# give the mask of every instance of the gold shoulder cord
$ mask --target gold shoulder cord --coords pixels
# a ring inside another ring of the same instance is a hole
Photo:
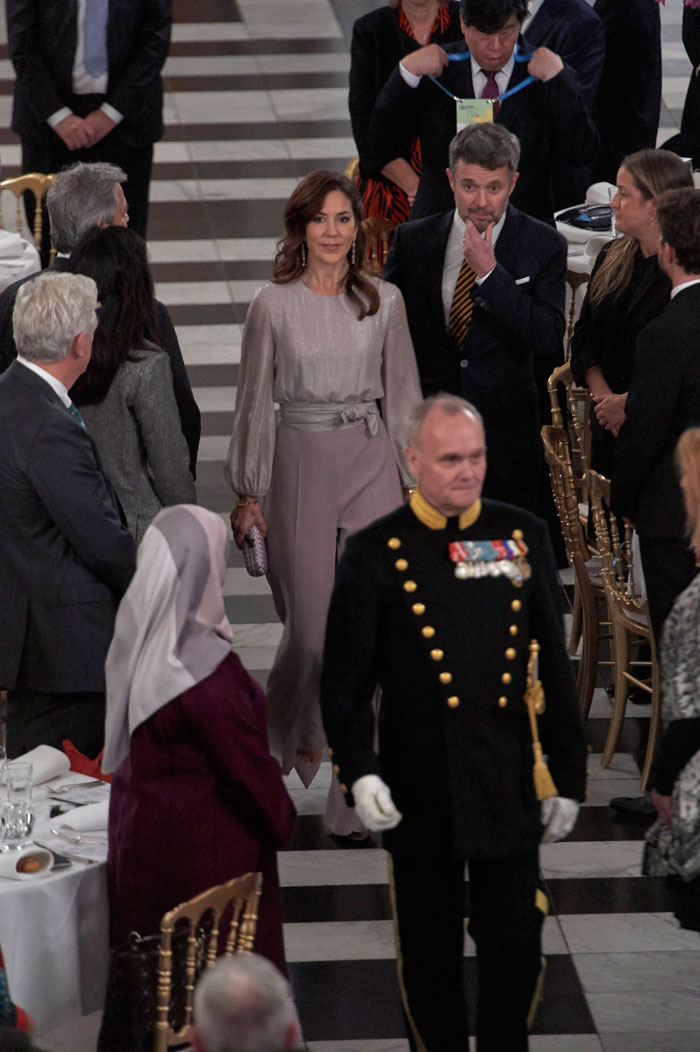
[[[544,759],[538,731],[537,716],[542,714],[545,708],[544,693],[541,682],[538,677],[538,657],[540,649],[539,643],[535,640],[531,640],[524,699],[528,712],[530,723],[534,760],[533,775],[537,799],[541,800],[558,795],[557,790]]]

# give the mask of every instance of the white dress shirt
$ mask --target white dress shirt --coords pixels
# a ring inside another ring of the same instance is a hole
[[[95,77],[89,74],[85,66],[84,55],[85,20],[86,0],[78,0],[77,23],[77,40],[72,75],[72,85],[74,94],[106,94],[108,81],[108,72]],[[73,112],[67,105],[47,117],[47,122],[53,129],[62,120]],[[108,103],[104,102],[99,108],[111,119],[117,124],[123,119],[123,115]]]
[[[51,387],[61,400],[64,405],[69,408],[71,404],[71,399],[65,386],[54,376],[38,365],[18,355],[16,360],[22,365],[42,378]]]
[[[679,292],[696,284],[700,283],[700,278],[697,278],[687,281],[673,287],[669,297],[673,299]]]
[[[473,86],[474,98],[480,98],[483,89],[487,81],[486,75],[481,70],[481,68],[470,55],[471,70]],[[504,93],[507,88],[515,63],[515,59],[512,55],[510,59],[502,69],[496,72],[496,81],[500,94]],[[410,73],[401,62],[399,68],[402,79],[409,87],[416,88],[423,77]]]
[[[455,288],[461,267],[464,260],[464,237],[466,224],[455,208],[452,226],[446,248],[443,267],[442,294],[445,322],[448,326],[451,306]],[[491,243],[495,246],[505,221],[505,211],[493,229]],[[476,284],[481,285],[490,275],[492,271],[480,278],[476,277]]]

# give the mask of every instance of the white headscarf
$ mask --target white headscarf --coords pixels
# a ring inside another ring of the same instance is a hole
[[[136,729],[163,706],[209,676],[230,652],[234,634],[225,613],[222,589],[227,564],[228,548],[227,529],[220,518],[208,510],[190,504],[162,508],[145,534],[138,550],[136,572],[116,615],[114,636],[106,660],[106,686],[107,706],[104,753],[101,767],[106,772],[114,771],[128,755],[130,739]]]

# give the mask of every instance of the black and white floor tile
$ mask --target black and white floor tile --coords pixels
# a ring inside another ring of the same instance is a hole
[[[346,108],[349,34],[354,19],[383,0],[176,0],[173,42],[166,70],[166,138],[156,147],[149,239],[158,296],[170,307],[204,420],[198,479],[199,501],[225,516],[232,502],[221,473],[231,427],[239,363],[241,326],[253,291],[268,278],[284,201],[300,177],[313,168],[343,169],[355,152]],[[597,690],[589,723],[590,777],[588,800],[571,840],[542,848],[542,863],[553,907],[543,933],[549,960],[544,1000],[530,1041],[533,1052],[692,1052],[700,1049],[700,940],[675,925],[661,882],[639,876],[641,827],[615,817],[606,804],[612,795],[636,795],[639,783],[638,763],[648,721],[648,706],[630,706],[618,755],[606,771],[599,764],[611,706],[604,691]],[[308,791],[291,777],[288,783],[299,813],[293,841],[280,856],[288,960],[305,1036],[313,1052],[406,1052],[399,1000],[384,853],[374,845],[343,850],[325,833],[322,815],[329,772],[326,764]],[[264,685],[281,635],[266,582],[249,579],[235,555],[226,583],[227,605],[242,660]],[[664,97],[659,144],[678,127],[690,66],[681,43],[681,0],[670,0],[662,10],[664,45]],[[15,174],[20,159],[17,139],[9,129],[12,82],[2,19],[0,30],[0,151],[4,174]],[[46,1047],[77,1052],[94,1048],[95,1018],[53,1035]],[[465,939],[467,986],[474,997],[473,945]],[[468,883],[465,887],[465,918],[469,914]]]

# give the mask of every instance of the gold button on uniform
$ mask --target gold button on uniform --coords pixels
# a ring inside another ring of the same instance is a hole
[[[420,603],[415,603],[412,607],[412,611],[415,615],[420,616],[425,613],[425,608],[424,604]]]
[[[509,627],[509,632],[511,636],[517,636],[518,632],[518,627],[514,624]]]
[[[460,700],[458,696],[451,696],[447,699],[447,703],[450,708],[455,708],[459,706]]]
[[[448,672],[443,672],[439,674],[439,679],[442,684],[448,684],[452,682],[452,674]]]
[[[513,647],[508,647],[505,652],[505,657],[509,660],[514,660],[516,657],[516,651]]]
[[[334,764],[333,767],[333,771],[337,774],[338,774],[340,769],[338,765]]]
[[[498,700],[498,704],[501,708],[505,708],[508,704],[508,700],[505,696],[501,696]]]
[[[416,582],[412,580],[405,581],[403,586],[404,590],[410,593],[414,592],[417,588]]]
[[[506,685],[510,684],[512,680],[512,674],[506,672],[506,673],[502,674],[501,678],[501,682]]]
[[[332,759],[333,753],[333,749],[329,747],[328,750],[328,754]]]
[[[443,651],[439,649],[433,649],[430,653],[431,659],[434,661],[440,661],[443,659],[444,655]]]
[[[347,793],[347,786],[344,784],[340,784],[340,788],[342,792]]]
[[[400,571],[404,571],[408,568],[408,564],[407,560],[401,558],[396,560],[395,565],[396,569]]]
[[[422,635],[426,638],[432,638],[435,634],[435,628],[429,625],[425,625],[421,630]]]
[[[387,543],[389,548],[393,550],[398,550],[401,546],[401,541],[395,537],[391,537]]]
[[[512,533],[512,535],[513,539],[518,540],[522,540],[523,536],[523,531],[519,529],[515,529]]]
[[[516,612],[520,611],[522,607],[522,601],[516,599],[511,602],[511,609]]]

